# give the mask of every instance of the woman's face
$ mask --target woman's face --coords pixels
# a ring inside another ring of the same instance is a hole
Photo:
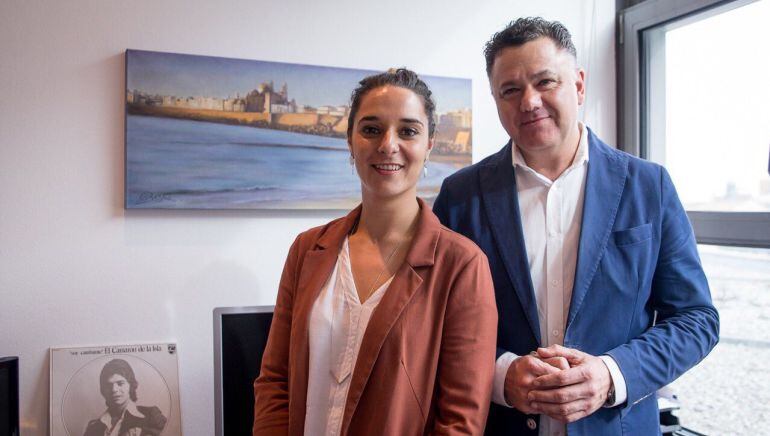
[[[433,142],[429,135],[429,125],[422,98],[409,89],[393,86],[383,86],[370,91],[363,97],[355,119],[351,135],[348,139],[350,150],[355,159],[355,166],[361,180],[364,197],[369,196],[382,199],[389,199],[401,196],[416,197],[416,185]]]

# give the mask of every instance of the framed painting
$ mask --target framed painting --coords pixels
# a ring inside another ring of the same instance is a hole
[[[126,50],[125,155],[125,208],[130,209],[352,209],[360,200],[360,182],[350,169],[346,139],[350,94],[362,78],[376,72],[363,70],[133,50]],[[419,195],[430,202],[437,193],[444,178],[471,162],[471,79],[422,76],[433,92],[437,105],[437,130],[429,175],[418,184]]]

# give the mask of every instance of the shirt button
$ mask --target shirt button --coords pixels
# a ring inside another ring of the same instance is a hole
[[[537,424],[533,418],[528,418],[526,422],[527,426],[530,430],[534,430],[537,428]]]
[[[558,336],[560,332],[558,331],[560,330],[553,330],[552,333],[553,336]]]
[[[553,286],[559,285],[558,284],[558,280],[554,279],[555,280],[551,280],[553,281],[551,282]]]

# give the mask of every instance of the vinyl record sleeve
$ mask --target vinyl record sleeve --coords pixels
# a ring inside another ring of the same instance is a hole
[[[182,435],[181,426],[177,349],[175,343],[138,344],[50,349],[50,436],[91,436],[97,434],[103,435],[106,429],[120,425],[119,435],[137,436],[148,433],[169,436]]]

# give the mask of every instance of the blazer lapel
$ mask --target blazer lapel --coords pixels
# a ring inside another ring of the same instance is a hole
[[[403,310],[421,286],[423,280],[416,269],[433,265],[435,252],[440,232],[441,224],[428,206],[420,198],[420,218],[413,240],[404,262],[397,272],[382,299],[374,311],[364,334],[353,373],[346,403],[340,434],[346,434],[354,412],[366,386],[373,367],[378,358],[381,347]]]
[[[627,175],[628,158],[625,154],[613,151],[599,140],[590,129],[588,129],[589,157],[585,188],[581,233],[579,243],[575,278],[567,323],[567,328],[577,314],[596,271],[607,244],[615,219]]]
[[[480,173],[481,193],[485,209],[498,250],[501,256],[510,280],[521,304],[533,334],[539,344],[541,340],[538,316],[533,287],[531,280],[518,201],[517,190],[512,161],[512,145],[510,141],[488,165],[480,167]]]
[[[306,408],[309,364],[309,320],[311,311],[316,300],[336,264],[342,243],[360,214],[360,205],[344,218],[332,223],[318,240],[314,248],[306,253],[302,262],[300,275],[295,293],[295,302],[290,351],[290,357],[293,361],[295,379],[291,382],[290,397],[290,408],[294,411],[290,415],[290,434],[301,434],[304,430],[304,421]]]

